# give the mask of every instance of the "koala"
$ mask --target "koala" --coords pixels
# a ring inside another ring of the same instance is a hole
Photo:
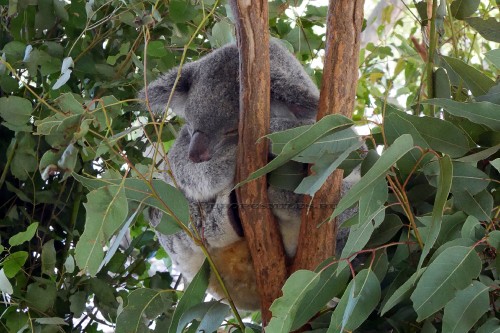
[[[254,276],[252,262],[239,220],[234,192],[239,118],[239,54],[235,43],[220,48],[196,61],[184,65],[170,105],[175,114],[186,120],[167,156],[174,180],[165,172],[164,177],[168,183],[177,185],[189,202],[192,227],[204,242],[222,276],[232,298],[238,308],[244,310],[255,310],[259,308],[260,302]],[[270,69],[271,103],[270,131],[275,132],[313,123],[316,118],[319,96],[319,91],[297,60],[278,41],[270,41]],[[273,213],[278,220],[286,252],[289,257],[293,257],[296,250],[300,225],[300,207],[302,196],[288,191],[269,186],[268,193]],[[159,241],[171,257],[174,265],[189,283],[200,268],[205,258],[200,248],[183,231],[172,235],[158,234]],[[177,76],[178,68],[174,68],[151,83],[138,96],[143,100],[147,98],[152,111],[158,114],[166,112],[167,102]],[[209,285],[209,292],[216,297],[223,298],[224,294],[212,275]],[[162,217],[160,212],[153,209],[150,213],[150,224],[156,226]],[[337,245],[340,253],[347,235],[343,230],[339,235]],[[343,192],[349,187],[349,183],[344,181]]]

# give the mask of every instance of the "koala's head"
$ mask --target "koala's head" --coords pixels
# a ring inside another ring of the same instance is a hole
[[[188,153],[189,159],[196,164],[210,160],[218,147],[229,144],[237,144],[238,115],[239,105],[238,60],[238,51],[235,45],[229,45],[206,56],[197,61],[185,64],[182,68],[180,77],[175,89],[170,106],[175,113],[185,119],[187,129],[190,135],[190,141]],[[162,113],[166,111],[167,102],[178,73],[177,67],[150,84],[147,89],[149,104],[154,113]],[[147,93],[143,90],[141,97],[145,99]]]
[[[182,67],[181,74],[171,101],[170,106],[175,113],[185,119],[190,136],[189,148],[187,154],[191,162],[198,163],[209,161],[217,150],[228,145],[237,145],[238,135],[239,105],[239,59],[238,50],[235,44],[225,46],[194,62],[188,63]],[[277,42],[272,42],[270,46],[271,84],[271,116],[274,120],[271,125],[271,130],[280,130],[301,125],[315,119],[319,94],[317,89],[300,64],[288,51]],[[178,73],[177,67],[150,83],[147,89],[147,99],[152,110],[157,113],[165,113],[168,100]],[[139,94],[141,99],[146,100],[146,88]]]

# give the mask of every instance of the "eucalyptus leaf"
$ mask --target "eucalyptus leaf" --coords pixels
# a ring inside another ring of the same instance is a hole
[[[375,308],[379,301],[381,296],[380,283],[375,274],[369,269],[364,269],[356,275],[356,276],[349,284],[345,292],[333,313],[330,325],[327,332],[341,332],[345,330],[353,331],[362,324]]]
[[[56,251],[54,245],[54,240],[52,239],[45,243],[42,248],[42,272],[49,275],[54,275],[55,273],[56,261]]]
[[[466,22],[476,30],[483,37],[487,40],[495,42],[500,43],[500,37],[498,33],[500,26],[500,21],[499,21],[492,17],[490,17],[485,20],[479,17],[466,18]]]
[[[209,266],[206,260],[187,288],[178,303],[173,314],[168,331],[170,333],[178,332],[184,328],[184,327],[189,321],[183,324],[182,325],[181,319],[188,310],[203,300],[207,288],[210,275],[210,271]]]
[[[451,189],[453,177],[453,165],[451,159],[448,155],[446,155],[439,159],[439,164],[440,170],[438,184],[438,190],[436,196],[432,213],[432,221],[430,227],[420,259],[417,270],[421,268],[424,260],[434,245],[437,239],[441,229],[441,225],[446,203]]]
[[[30,241],[34,236],[37,230],[39,223],[37,222],[33,222],[35,223],[31,223],[27,228],[26,231],[20,232],[16,234],[9,239],[9,245],[14,246],[16,246],[28,241]]]
[[[373,166],[362,178],[359,182],[355,184],[343,198],[339,202],[330,219],[332,219],[339,215],[354,204],[361,196],[365,191],[374,186],[379,179],[384,177],[389,168],[414,147],[412,137],[406,133],[394,141],[394,142],[381,156]]]
[[[486,75],[480,71],[461,60],[456,58],[451,57],[443,56],[444,61],[456,72],[465,83],[471,91],[474,96],[478,96],[486,94],[491,87],[496,83]],[[460,1],[466,1],[464,0],[457,0]]]
[[[481,318],[483,314],[487,312],[489,308],[489,287],[478,281],[472,281],[472,284],[466,288],[457,292],[455,298],[450,301],[444,308],[443,325],[443,331],[453,333],[465,333],[469,332],[477,321]]]
[[[455,295],[458,290],[462,290],[470,284],[473,279],[478,277],[481,269],[481,261],[474,248],[469,248],[461,246],[455,246],[446,249],[429,265],[423,274],[411,296],[413,302],[413,306],[418,316],[418,321],[424,320],[445,306]]]
[[[165,311],[169,303],[164,300],[164,294],[172,292],[168,290],[162,291],[157,291],[145,288],[141,288],[130,293],[128,297],[128,305],[124,308],[117,321],[116,333],[141,332],[150,332],[143,317],[153,319],[164,311]]]
[[[245,180],[236,185],[236,188],[275,169],[282,165],[297,155],[316,141],[323,136],[337,130],[343,129],[352,125],[351,121],[345,117],[338,115],[330,115],[323,118],[313,125],[300,135],[286,143],[279,155],[277,156],[265,166],[254,172]]]
[[[0,117],[3,119],[2,124],[8,128],[14,131],[31,131],[31,127],[26,125],[30,119],[32,111],[33,111],[31,102],[27,99],[16,96],[11,96],[7,97],[0,97]]]
[[[493,49],[495,50],[491,50],[486,53],[485,52],[485,57],[494,64],[497,68],[498,69],[500,69],[500,49]]]
[[[96,276],[104,256],[104,250],[103,248],[124,221],[128,211],[128,205],[123,186],[115,185],[111,185],[99,188],[89,193],[87,205],[85,205],[87,214],[86,219],[85,229],[78,242],[75,249],[75,259],[78,266],[92,276]]]
[[[455,0],[450,4],[451,14],[457,19],[462,20],[467,17],[471,16],[477,9],[479,5],[480,1],[481,0]]]

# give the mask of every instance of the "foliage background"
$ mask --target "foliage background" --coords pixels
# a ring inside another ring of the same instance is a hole
[[[201,282],[183,293],[174,289],[180,282],[174,273],[156,270],[158,261],[170,268],[168,257],[159,246],[143,212],[148,204],[173,213],[180,224],[164,221],[162,232],[173,232],[188,225],[183,200],[175,190],[152,180],[159,170],[143,154],[152,142],[165,142],[158,154],[169,147],[182,120],[174,118],[163,129],[136,100],[137,91],[157,76],[185,60],[193,60],[234,39],[228,5],[214,1],[125,2],[117,1],[0,0],[0,167],[0,289],[3,295],[0,330],[8,332],[91,332],[110,331],[123,332],[215,330],[219,326],[238,329],[235,319],[223,319],[230,314],[228,307],[216,302],[203,303],[205,270],[197,278]],[[383,6],[374,25],[367,19],[367,29],[377,29],[376,41],[366,44],[360,53],[360,78],[354,119],[357,125],[370,125],[365,139],[371,148],[363,162],[364,179],[339,206],[346,208],[359,200],[361,214],[351,221],[351,239],[342,257],[351,258],[365,249],[364,264],[358,268],[352,283],[345,259],[317,272],[300,271],[291,277],[284,290],[284,297],[275,303],[269,332],[286,332],[299,327],[321,310],[307,329],[319,332],[360,331],[436,332],[500,331],[498,316],[498,271],[500,262],[496,254],[500,244],[498,196],[500,129],[500,85],[496,77],[500,66],[499,4],[493,0],[442,1],[434,10],[435,18],[429,21],[427,2],[407,2],[402,15],[393,15],[394,5]],[[272,36],[284,40],[315,80],[319,84],[326,8],[306,2],[270,1],[270,27]],[[324,306],[334,295],[342,300],[334,310]],[[245,330],[260,330],[258,314],[252,316],[255,324]],[[374,147],[389,147],[380,158]],[[159,197],[171,198],[166,203],[158,202]],[[338,161],[340,152],[332,151]]]

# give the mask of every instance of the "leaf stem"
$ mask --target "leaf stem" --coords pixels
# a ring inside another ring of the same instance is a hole
[[[429,38],[430,42],[427,63],[427,98],[432,98],[434,95],[434,80],[433,76],[434,64],[434,57],[436,52],[437,42],[436,15],[437,17],[437,0],[433,0],[432,7],[432,16],[430,22],[430,34]],[[435,107],[432,105],[430,105],[430,115],[434,118],[435,111]]]
[[[3,171],[0,177],[0,188],[2,187],[4,182],[5,182],[6,177],[9,170],[10,164],[12,163],[15,153],[17,146],[17,139],[15,138],[13,138],[11,144],[13,145],[12,148],[11,152],[8,154],[6,163]]]

